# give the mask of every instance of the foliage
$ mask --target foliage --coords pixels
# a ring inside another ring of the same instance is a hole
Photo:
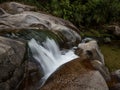
[[[95,25],[99,25],[112,22],[119,22],[120,18],[120,0],[73,0],[75,1],[71,0],[52,0],[46,3],[47,4],[47,8],[46,10],[50,13],[51,13],[56,16],[58,16],[71,21],[72,22],[76,25],[79,26],[81,25],[86,26]]]
[[[90,26],[90,25],[94,26],[108,23],[115,22],[119,22],[120,20],[120,0],[21,0],[23,1],[19,0],[14,0],[16,1],[23,2],[28,4],[35,5],[41,10],[52,14],[56,16],[61,17],[72,22],[73,23],[77,26],[78,26],[78,27],[82,25],[83,26]],[[10,1],[12,0],[0,0],[0,2]]]

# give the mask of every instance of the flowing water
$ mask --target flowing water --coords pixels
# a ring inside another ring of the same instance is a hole
[[[38,44],[38,43],[35,39],[31,39],[29,42],[29,46],[31,50],[33,56],[36,61],[37,59],[37,61],[41,66],[43,70],[44,75],[40,81],[41,82],[41,86],[44,85],[44,84],[51,74],[53,74],[56,70],[57,69],[62,65],[68,62],[77,58],[78,58],[78,56],[74,54],[73,50],[64,51],[66,52],[62,53],[62,52],[59,48],[55,41],[52,39],[47,38],[45,42],[42,43],[42,45]]]

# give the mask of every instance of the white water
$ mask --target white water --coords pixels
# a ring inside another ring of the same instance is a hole
[[[44,43],[43,41],[43,46],[38,44],[35,39],[31,39],[28,44],[29,44],[29,46],[32,52],[33,56],[35,59],[36,60],[40,63],[44,73],[44,75],[41,80],[42,84],[41,83],[41,87],[53,72],[54,73],[56,70],[58,68],[62,65],[70,61],[76,59],[74,58],[78,58],[78,56],[74,54],[75,53],[71,50],[68,51],[64,53],[64,54],[63,56],[58,46],[55,42],[54,40],[47,38],[47,39]]]

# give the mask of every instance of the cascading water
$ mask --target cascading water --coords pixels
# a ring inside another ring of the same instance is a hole
[[[75,53],[71,50],[69,50],[63,54],[62,55],[62,50],[61,52],[58,46],[53,39],[46,38],[48,39],[46,41],[42,43],[43,45],[43,46],[38,44],[36,40],[35,39],[31,39],[28,44],[29,44],[29,46],[31,50],[32,54],[36,61],[37,60],[39,62],[43,70],[44,75],[41,80],[42,83],[41,86],[44,85],[44,84],[51,74],[53,74],[56,70],[57,69],[62,65],[68,62],[77,58],[78,58],[78,56],[74,54]]]

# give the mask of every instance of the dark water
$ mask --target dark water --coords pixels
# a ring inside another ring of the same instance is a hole
[[[100,45],[101,50],[104,56],[106,65],[108,67],[110,71],[114,71],[118,69],[120,69],[120,40],[118,40],[114,41],[116,40],[112,41],[111,43],[105,44]]]

